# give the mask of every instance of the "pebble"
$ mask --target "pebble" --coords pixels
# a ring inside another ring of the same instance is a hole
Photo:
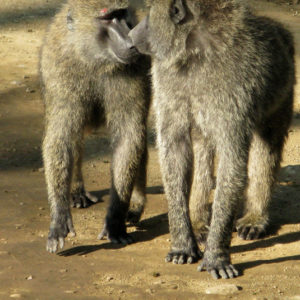
[[[12,294],[11,293],[10,298],[20,298],[23,296],[20,294]]]
[[[67,291],[63,291],[67,294],[74,294],[77,292],[73,290],[65,290]]]
[[[23,83],[20,81],[12,81],[11,84],[14,85],[20,85]]]
[[[241,290],[241,287],[239,287],[235,285],[231,284],[226,284],[228,285],[220,285],[212,287],[207,288],[205,291],[206,294],[226,295],[232,294]]]
[[[30,274],[27,278],[26,276],[26,280],[32,280],[33,278],[32,274],[31,276]]]
[[[151,289],[147,289],[146,292],[150,294],[154,294],[155,290]]]
[[[34,93],[35,91],[35,90],[30,88],[26,88],[25,92],[28,93]]]
[[[58,272],[63,273],[67,273],[69,271],[66,269],[62,269]]]

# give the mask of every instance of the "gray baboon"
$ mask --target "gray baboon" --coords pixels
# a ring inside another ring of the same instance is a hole
[[[47,246],[48,252],[56,252],[59,245],[62,249],[67,233],[75,234],[69,204],[70,192],[77,207],[86,207],[88,200],[97,201],[85,192],[81,170],[82,148],[84,128],[106,123],[110,131],[113,154],[111,170],[112,183],[111,196],[105,227],[109,239],[114,242],[130,243],[132,239],[126,232],[125,222],[130,198],[132,193],[132,208],[129,215],[135,221],[141,216],[145,199],[146,162],[147,158],[146,141],[146,121],[149,104],[149,84],[147,76],[150,61],[139,55],[127,34],[134,25],[135,17],[126,0],[69,0],[55,17],[47,34],[42,51],[40,66],[45,106],[46,129],[43,145],[43,154],[48,195],[51,212],[51,220]],[[71,192],[71,181],[74,187]]]
[[[152,0],[149,16],[133,29],[129,35],[140,52],[151,53],[153,58],[152,69],[160,160],[165,188],[169,206],[169,221],[172,244],[171,251],[165,260],[175,263],[191,262],[199,258],[199,253],[191,222],[187,203],[191,190],[192,176],[194,194],[192,206],[197,210],[190,213],[196,221],[205,224],[209,216],[205,210],[209,193],[212,186],[212,163],[215,151],[219,159],[211,222],[202,263],[198,270],[206,269],[215,278],[225,278],[237,276],[238,272],[231,263],[229,249],[234,219],[239,202],[243,197],[248,183],[246,195],[245,215],[237,221],[238,234],[243,238],[250,239],[258,237],[265,229],[268,222],[268,207],[275,175],[279,166],[284,142],[292,116],[294,76],[294,54],[293,41],[290,33],[279,24],[267,18],[254,16],[248,7],[240,0]]]

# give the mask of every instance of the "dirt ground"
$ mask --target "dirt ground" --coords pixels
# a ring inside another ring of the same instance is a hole
[[[104,129],[87,139],[84,168],[86,187],[102,200],[88,209],[72,210],[77,237],[67,239],[65,250],[55,255],[46,252],[45,246],[49,223],[49,216],[40,147],[43,129],[43,107],[39,91],[37,66],[39,50],[46,27],[54,13],[59,0],[1,0],[0,7],[0,197],[1,201],[0,218],[0,299],[194,299],[300,299],[300,106],[300,6],[259,1],[251,1],[258,12],[282,21],[294,34],[297,50],[297,83],[295,101],[295,117],[285,149],[279,182],[273,197],[271,235],[256,241],[241,241],[234,232],[232,243],[232,261],[242,272],[242,276],[232,280],[213,280],[207,272],[196,272],[196,265],[179,266],[165,263],[164,257],[170,247],[167,219],[167,206],[163,192],[156,150],[152,140],[149,146],[150,155],[147,192],[148,204],[139,227],[128,227],[137,242],[127,247],[113,245],[104,240],[99,242],[96,238],[102,227],[108,200],[110,155],[108,138]],[[221,285],[222,290],[214,290]]]

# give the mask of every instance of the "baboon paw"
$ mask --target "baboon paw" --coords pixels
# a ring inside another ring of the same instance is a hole
[[[205,242],[206,242],[209,230],[209,226],[203,226],[202,228],[198,229],[194,229],[194,233],[196,240],[199,244],[205,244]]]
[[[172,251],[168,253],[165,259],[166,262],[171,262],[174,264],[190,264],[198,262],[199,259],[201,259],[202,255],[201,251],[198,249],[194,249],[196,250],[188,251]]]
[[[71,194],[71,205],[72,207],[81,208],[85,208],[89,207],[92,203],[96,203],[98,202],[98,198],[88,192],[82,191],[84,192],[75,192]]]
[[[121,231],[118,231],[110,230],[108,226],[105,223],[104,227],[98,236],[98,240],[102,240],[106,238],[111,242],[115,244],[121,244],[126,245],[134,243],[134,239],[128,234],[126,233],[126,229]]]
[[[201,263],[198,267],[197,270],[201,272],[202,271],[206,270],[214,279],[221,279],[219,278],[226,279],[233,278],[239,276],[239,272],[238,271],[230,262],[229,258],[213,257],[211,259],[207,259],[206,255],[204,253],[204,257]]]
[[[139,222],[143,211],[141,210],[135,210],[131,209],[133,210],[129,210],[127,216],[126,221],[133,225],[135,225]]]
[[[56,253],[59,248],[63,249],[64,245],[64,241],[65,237],[67,237],[68,234],[72,237],[76,236],[76,232],[75,232],[71,218],[68,218],[68,220],[62,224],[62,223],[57,222],[53,222],[51,223],[47,241],[46,250],[51,253]]]
[[[245,217],[240,219],[239,219],[236,226],[238,234],[239,237],[245,240],[251,240],[258,239],[265,235],[266,233],[267,221],[263,220],[264,219],[252,218]]]

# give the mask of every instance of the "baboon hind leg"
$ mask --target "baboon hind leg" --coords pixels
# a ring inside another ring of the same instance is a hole
[[[213,149],[203,136],[197,134],[193,132],[192,136],[193,138],[194,164],[193,180],[192,187],[189,204],[190,216],[193,229],[196,238],[199,243],[205,243],[208,232],[210,215],[209,204],[209,196],[214,184],[213,177],[213,173],[214,153]]]
[[[73,180],[71,195],[71,204],[73,207],[80,208],[84,208],[88,207],[91,203],[95,203],[99,200],[98,199],[97,197],[92,195],[88,192],[86,192],[84,185],[83,177],[82,172],[82,155],[83,151],[82,148],[83,144],[79,144],[81,145],[78,145],[78,151],[77,151],[75,156],[74,157]]]
[[[278,169],[279,169],[285,136],[287,136],[288,129],[292,113],[289,105],[285,105],[281,110],[274,115],[262,126],[260,131],[255,132],[252,141],[250,150],[248,166],[248,186],[246,194],[246,201],[244,209],[244,216],[237,220],[236,227],[240,238],[247,240],[257,239],[266,233],[269,220],[269,206],[272,192]]]
[[[146,202],[146,191],[145,193],[146,185],[146,178],[147,160],[148,154],[147,150],[147,146],[145,143],[145,147],[144,151],[135,181],[130,201],[130,205],[127,217],[127,221],[131,223],[132,224],[137,224],[139,221],[144,210],[144,209]]]

